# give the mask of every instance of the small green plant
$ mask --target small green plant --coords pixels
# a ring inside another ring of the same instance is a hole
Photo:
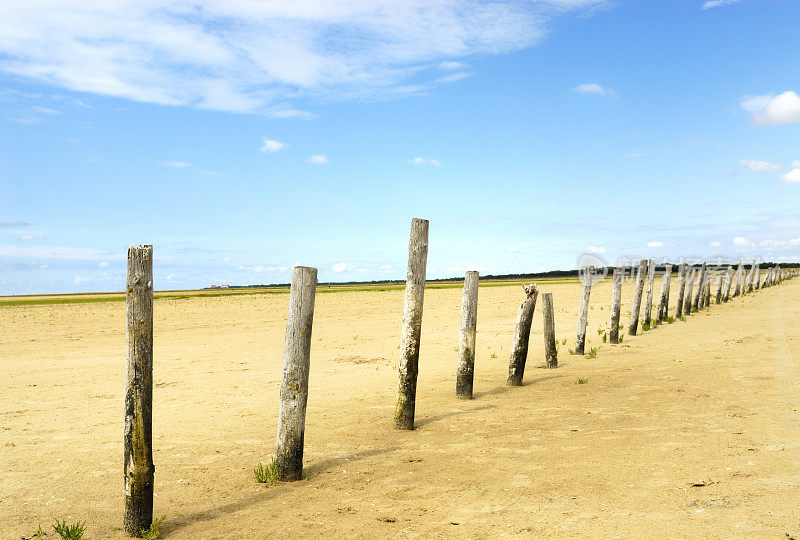
[[[67,524],[66,520],[61,521],[57,520],[52,526],[56,533],[58,533],[63,540],[80,540],[84,534],[85,528],[85,522],[77,522],[70,525]]]
[[[669,324],[671,324],[675,322],[675,318],[671,316],[669,316],[666,318],[666,322]]]
[[[41,524],[39,524],[38,528],[33,534],[33,538],[46,536],[46,534],[42,528]]]
[[[570,348],[569,347],[568,352],[570,355],[574,355],[575,353],[576,352],[572,349]]]
[[[602,335],[604,333],[603,329],[599,327],[597,330],[598,335]]]
[[[606,343],[608,338],[607,333],[604,332],[602,335],[602,339],[603,343]]]
[[[651,327],[649,323],[643,323],[642,329],[643,331],[647,331],[650,330]]]
[[[620,334],[618,337],[618,343],[622,343],[624,338],[624,335]]]
[[[270,463],[270,464],[265,467],[260,461],[254,470],[254,476],[256,481],[260,483],[269,483],[277,481],[277,467],[273,458]]]
[[[160,534],[159,527],[167,517],[163,514],[160,518],[153,520],[153,521],[148,529],[141,529],[140,533],[142,538],[146,540],[154,540],[159,538]]]
[[[597,348],[591,348],[586,356],[586,358],[593,359],[597,357]]]
[[[354,341],[358,339],[358,335],[354,335],[352,339],[354,340]]]
[[[495,354],[494,351],[491,355],[491,358],[497,358],[496,352]]]
[[[584,378],[578,378],[575,384],[584,384],[588,383],[588,379]]]
[[[564,338],[561,343],[563,344],[561,345],[566,345],[567,341],[567,340],[568,339]]]

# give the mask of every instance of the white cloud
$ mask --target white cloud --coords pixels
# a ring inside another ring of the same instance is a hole
[[[104,261],[103,261],[98,264],[98,268],[106,268],[108,267],[108,263]]]
[[[761,172],[776,172],[784,168],[782,165],[772,163],[764,161],[755,160],[749,159],[745,159],[740,161],[738,165],[746,168],[752,171]]]
[[[289,268],[285,266],[269,266],[258,265],[251,267],[247,267],[241,266],[238,270],[242,270],[255,273],[285,273]]]
[[[572,92],[583,94],[591,94],[606,95],[612,97],[618,96],[614,90],[609,88],[605,88],[600,85],[596,83],[587,83],[585,84],[581,84],[573,88]]]
[[[740,0],[708,0],[703,3],[702,8],[704,10],[712,8],[725,6],[733,4]]]
[[[740,105],[742,109],[752,114],[752,123],[756,126],[770,126],[796,123],[800,123],[800,96],[792,91],[787,91],[775,96],[771,95],[755,96],[749,96],[743,99]]]
[[[332,270],[337,273],[345,271],[348,267],[348,264],[344,262],[340,262],[333,265]]]
[[[471,73],[463,72],[458,72],[442,77],[438,78],[433,82],[440,83],[446,83],[459,81],[472,75]]]
[[[800,168],[796,168],[780,176],[780,180],[784,182],[791,183],[800,183]]]
[[[603,247],[593,246],[589,246],[586,250],[587,255],[588,254],[600,254],[605,252],[607,248]]]
[[[791,163],[792,168],[800,168],[800,160],[796,160]]]
[[[548,20],[568,12],[585,11],[611,3],[607,0],[495,0],[463,2],[448,0],[401,2],[394,0],[346,0],[286,2],[227,1],[177,2],[150,0],[143,2],[89,2],[83,0],[5,2],[0,20],[0,70],[6,74],[73,90],[152,103],[237,112],[260,112],[277,116],[294,114],[290,101],[309,97],[339,100],[385,98],[423,92],[434,84],[425,78],[432,68],[457,69],[451,62],[475,54],[502,54],[533,46],[546,35]]]
[[[77,285],[90,281],[90,279],[89,278],[85,278],[77,274],[74,278],[74,284]]]
[[[467,67],[466,63],[455,61],[446,61],[439,64],[439,69],[444,70],[458,70]]]
[[[440,167],[441,163],[436,159],[428,159],[420,157],[415,157],[408,160],[408,163],[416,165],[431,165],[436,167]]]
[[[284,148],[289,145],[287,144],[276,140],[272,140],[264,138],[262,141],[262,145],[260,149],[261,152],[270,153],[276,153]]]
[[[720,247],[721,245],[722,244],[718,241],[713,241],[708,245],[711,247]]]
[[[659,241],[650,241],[652,242],[647,242],[647,247],[654,248],[659,248],[664,246],[663,242]]]
[[[0,245],[0,257],[27,259],[51,259],[74,260],[97,260],[101,258],[110,258],[110,255],[95,249],[89,248],[61,247],[24,247],[8,245]]]
[[[746,247],[752,244],[745,238],[743,237],[735,237],[732,241],[733,245],[737,247]]]
[[[40,106],[33,106],[32,109],[34,111],[42,114],[55,115],[59,115],[62,113],[59,111],[51,108]]]
[[[165,163],[165,165],[172,168],[178,169],[191,167],[193,165],[192,164],[188,162],[178,161],[169,161]]]
[[[323,155],[310,155],[307,161],[310,163],[315,164],[327,164],[329,161],[327,157]]]
[[[27,234],[19,237],[20,241],[30,241],[41,240],[45,238],[44,235],[38,234]]]
[[[381,271],[387,272],[392,270],[392,266],[388,264],[380,266],[379,267],[378,269]]]

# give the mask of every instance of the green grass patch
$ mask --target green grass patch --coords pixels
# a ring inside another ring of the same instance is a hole
[[[140,532],[141,538],[148,540],[155,540],[160,537],[160,532],[159,527],[167,517],[163,514],[160,518],[153,520],[153,521],[148,529],[142,529]]]
[[[56,520],[52,527],[58,535],[64,540],[80,540],[85,532],[85,522],[77,522],[70,525],[67,524],[66,520],[62,521]]]
[[[277,481],[278,477],[278,473],[276,464],[273,457],[270,464],[265,467],[260,461],[254,470],[254,476],[256,481],[260,483],[272,483]]]

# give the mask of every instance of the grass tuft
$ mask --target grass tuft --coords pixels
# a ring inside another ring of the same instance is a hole
[[[62,540],[80,540],[85,532],[85,522],[77,522],[70,525],[67,524],[66,520],[60,521],[56,520],[52,526],[56,533],[59,534]]]
[[[159,538],[160,534],[159,527],[167,517],[163,514],[160,518],[153,520],[153,521],[148,529],[142,529],[140,532],[142,538],[146,540],[154,540]]]
[[[278,473],[274,458],[273,457],[270,464],[265,467],[260,461],[254,470],[254,476],[256,481],[260,483],[272,483],[277,481],[278,477]]]
[[[588,383],[588,379],[584,378],[578,378],[575,384],[584,384]]]
[[[586,356],[586,358],[593,359],[597,357],[597,348],[591,348]]]

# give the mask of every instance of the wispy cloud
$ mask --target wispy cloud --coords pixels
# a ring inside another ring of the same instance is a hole
[[[45,236],[40,234],[25,234],[27,235],[22,235],[18,238],[22,241],[32,241],[41,240],[45,238]]]
[[[323,155],[312,155],[308,157],[307,161],[312,164],[327,164],[329,161],[327,157]]]
[[[30,223],[19,221],[0,221],[0,228],[12,228],[29,226],[31,224]]]
[[[287,144],[276,140],[272,140],[264,138],[262,141],[262,145],[259,151],[266,153],[276,153],[284,148],[289,145]]]
[[[462,62],[456,61],[445,61],[440,63],[438,67],[442,70],[459,70],[464,68],[468,66],[467,64]]]
[[[171,168],[180,169],[191,167],[192,165],[191,163],[182,161],[169,161],[165,163],[165,165]]]
[[[598,246],[589,246],[586,250],[587,255],[588,254],[601,254],[605,252],[606,251],[606,247]]]
[[[94,260],[114,258],[120,258],[119,254],[112,256],[99,250],[90,248],[62,247],[25,247],[9,245],[0,245],[0,257],[24,259],[50,259],[73,260]]]
[[[530,47],[546,36],[548,20],[568,12],[588,12],[593,8],[609,4],[609,0],[517,0],[398,2],[394,0],[338,0],[326,2],[175,2],[160,0],[144,2],[105,2],[30,0],[6,3],[0,21],[0,69],[7,74],[74,90],[152,103],[237,112],[260,112],[279,117],[304,116],[288,103],[299,98],[362,99],[378,96],[402,96],[430,87],[436,80],[425,80],[429,68],[460,69],[458,59],[477,54],[501,54]]]
[[[800,168],[796,168],[780,176],[780,180],[784,182],[791,183],[800,183]]]
[[[572,88],[571,92],[582,94],[594,94],[607,96],[612,97],[617,97],[617,93],[613,89],[605,88],[600,85],[596,83],[584,83]]]
[[[796,123],[800,123],[800,96],[793,91],[787,91],[777,95],[747,96],[741,100],[740,105],[742,109],[748,112],[752,115],[752,122],[754,126],[772,126]]]
[[[415,165],[429,165],[437,167],[441,167],[441,163],[436,159],[427,159],[418,156],[408,160],[408,163]]]
[[[59,111],[51,108],[40,106],[33,106],[31,109],[35,112],[42,114],[53,115],[59,115],[62,113]]]
[[[705,10],[712,8],[725,6],[730,5],[736,3],[741,0],[706,0],[702,5],[702,9]]]
[[[664,243],[660,241],[649,241],[651,242],[647,242],[647,247],[654,248],[660,248],[664,246]]]
[[[739,161],[739,167],[744,167],[752,171],[759,172],[776,172],[782,170],[784,166],[768,162],[750,159],[749,159]]]

